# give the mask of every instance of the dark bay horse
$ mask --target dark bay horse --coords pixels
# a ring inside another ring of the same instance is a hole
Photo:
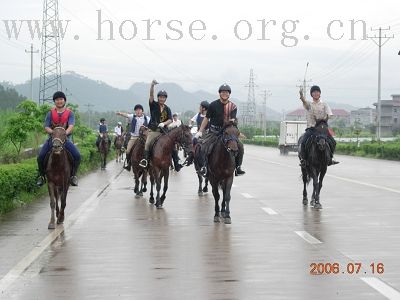
[[[198,195],[201,196],[208,192],[208,178],[203,179],[203,176],[202,176],[199,174],[200,166],[197,158],[199,157],[200,145],[197,141],[194,146],[194,158],[195,156],[194,163],[194,167],[196,171],[196,173],[198,177],[199,184],[198,189]],[[203,185],[203,181],[204,179],[204,188]]]
[[[331,150],[329,145],[328,132],[328,126],[326,121],[322,120],[316,123],[314,134],[306,141],[306,163],[305,167],[301,167],[303,184],[303,205],[308,205],[307,191],[306,187],[310,180],[313,179],[313,187],[312,200],[309,204],[316,209],[320,209],[323,207],[320,203],[320,193],[324,177],[326,173],[331,154]]]
[[[101,161],[101,170],[105,170],[107,161],[107,157],[109,150],[109,140],[108,135],[107,133],[103,133],[101,136],[99,145],[99,149]]]
[[[192,142],[192,135],[189,127],[185,125],[181,125],[162,135],[157,139],[153,147],[151,160],[150,161],[150,165],[149,172],[151,184],[151,189],[149,202],[154,204],[153,187],[155,183],[157,193],[155,206],[158,208],[162,208],[164,202],[166,197],[166,192],[168,188],[169,169],[171,162],[172,152],[176,144],[180,144],[186,153],[191,152]],[[160,196],[161,184],[162,180],[164,181],[163,190],[161,197]]]
[[[147,138],[148,132],[148,127],[141,126],[139,130],[139,135],[138,139],[134,143],[130,152],[131,158],[131,163],[132,169],[134,176],[135,184],[134,191],[137,196],[143,196],[143,193],[147,191],[147,180],[148,170],[139,166],[140,161],[144,158],[144,154],[145,144]],[[140,184],[140,189],[139,187]]]
[[[47,228],[51,229],[55,229],[55,211],[56,209],[57,224],[62,224],[64,221],[64,210],[66,206],[66,200],[69,187],[69,182],[71,174],[72,164],[66,149],[63,147],[67,138],[65,129],[61,127],[57,127],[53,129],[51,144],[52,142],[52,148],[49,155],[46,170],[46,175],[48,183],[48,190],[50,198],[51,218]],[[58,203],[59,199],[61,203],[61,210],[59,207]]]
[[[230,201],[231,197],[230,194],[234,176],[235,166],[236,166],[235,159],[238,152],[238,143],[239,131],[235,125],[231,122],[225,124],[220,135],[214,145],[211,153],[208,158],[208,169],[207,176],[212,187],[212,191],[215,201],[215,211],[214,222],[220,222],[220,211],[225,224],[231,224],[230,209]],[[219,187],[221,187],[223,200],[221,206],[221,211],[219,204],[220,195],[219,192]]]
[[[115,139],[114,144],[116,152],[116,162],[120,162],[123,161],[123,152],[122,150],[123,146],[124,138],[121,134],[120,136],[116,136]]]

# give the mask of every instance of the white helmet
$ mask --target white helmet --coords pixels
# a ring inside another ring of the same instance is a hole
[[[119,125],[122,125],[122,123],[120,122],[116,123]]]

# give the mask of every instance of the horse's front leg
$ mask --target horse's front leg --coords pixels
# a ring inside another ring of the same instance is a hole
[[[136,171],[134,171],[134,182],[135,180],[134,193],[137,195],[139,192],[139,179],[140,173]]]
[[[57,224],[62,224],[64,221],[64,217],[65,219],[64,213],[66,205],[66,201],[68,189],[68,186],[62,190],[60,194],[61,206],[61,208],[57,218]]]
[[[205,178],[205,183],[202,191],[204,192],[202,193],[207,193],[208,191],[208,178]]]
[[[157,194],[156,195],[156,202],[155,206],[158,208],[161,208],[162,204],[161,203],[160,197],[161,183],[161,174],[160,170],[155,170],[154,173],[156,189]]]
[[[51,217],[48,225],[48,229],[55,229],[55,208],[56,204],[55,191],[55,187],[53,183],[49,182],[48,185],[48,189],[50,200],[51,213]]]
[[[233,176],[229,177],[231,178],[226,179],[225,183],[223,187],[223,207],[224,205],[226,206],[221,209],[225,209],[225,213],[223,215],[225,224],[231,224],[230,209],[230,204],[231,196],[230,194],[233,182]]]
[[[162,206],[166,198],[166,193],[168,189],[169,171],[169,169],[168,168],[161,171],[163,175],[163,183],[164,181],[163,189],[163,193],[160,199],[161,200],[161,204]]]
[[[149,171],[151,187],[150,193],[150,197],[149,202],[152,204],[154,204],[155,200],[154,202],[154,197],[153,190],[155,183],[154,175],[153,171]]]
[[[203,180],[201,175],[197,174],[199,183],[198,190],[198,195],[201,196],[203,195],[202,186],[202,182]]]
[[[147,174],[148,174],[147,170],[144,170],[142,173],[142,179],[141,177],[142,185],[141,192],[147,192]]]
[[[306,168],[301,168],[302,173],[303,187],[303,205],[307,205],[308,204],[307,185],[307,172]]]
[[[322,209],[322,205],[320,203],[320,192],[322,188],[323,182],[324,177],[326,173],[326,167],[325,169],[321,171],[320,176],[319,174],[318,187],[316,193],[315,200],[315,204],[314,208],[318,209]]]
[[[220,212],[219,201],[220,197],[218,189],[218,182],[211,181],[212,191],[214,197],[215,203],[215,209],[214,222],[220,222]]]

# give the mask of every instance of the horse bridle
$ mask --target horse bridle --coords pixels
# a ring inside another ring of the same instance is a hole
[[[227,146],[229,141],[236,141],[234,142],[239,143],[239,140],[237,136],[232,134],[231,134],[226,137],[225,138],[224,132],[226,129],[226,128],[222,130],[221,134],[222,134],[221,138],[225,149],[229,152],[233,151]]]
[[[62,151],[66,142],[66,138],[64,141],[62,139],[55,137],[54,139],[52,136],[52,148],[59,149],[61,151]],[[66,131],[65,128],[61,127],[57,127],[52,130],[55,130],[57,128],[61,128],[65,131]],[[58,141],[59,142],[59,146],[57,143],[55,146],[54,141]]]

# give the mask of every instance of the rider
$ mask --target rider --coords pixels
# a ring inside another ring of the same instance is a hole
[[[306,130],[301,140],[301,143],[299,151],[300,165],[304,167],[305,166],[307,153],[305,148],[306,142],[310,136],[314,134],[316,122],[319,120],[323,120],[328,121],[329,117],[333,115],[331,110],[328,104],[324,102],[320,99],[321,91],[320,87],[315,85],[311,87],[310,92],[311,97],[313,98],[312,102],[306,100],[303,94],[303,90],[300,88],[300,98],[303,104],[303,106],[306,110],[307,126]],[[333,159],[333,154],[335,149],[336,143],[328,131],[329,142],[331,150],[331,158],[328,165],[332,165],[340,163]]]
[[[206,176],[207,172],[207,156],[212,152],[213,145],[220,133],[224,123],[224,121],[230,121],[237,122],[236,113],[237,115],[237,108],[235,104],[229,100],[231,89],[227,84],[220,85],[219,91],[220,99],[211,102],[200,128],[196,134],[195,138],[201,137],[203,132],[207,127],[210,121],[210,128],[208,132],[204,137],[200,153],[199,161],[199,165],[202,166],[200,170],[201,175]],[[235,176],[240,176],[246,173],[240,168],[243,160],[244,150],[243,144],[238,139],[238,154],[236,157],[236,163]]]
[[[176,147],[174,147],[172,153],[172,157],[174,164],[174,168],[176,172],[179,172],[182,167],[183,167],[179,162],[180,158],[179,157],[178,151]],[[181,126],[182,124],[181,120],[178,119],[178,114],[176,113],[174,113],[172,117],[173,117],[173,122],[167,126],[168,129],[172,129]]]
[[[154,86],[158,83],[154,79],[151,84],[150,91],[149,103],[151,118],[149,125],[149,132],[146,140],[145,149],[145,158],[140,161],[140,166],[145,168],[148,164],[149,154],[150,148],[157,137],[161,135],[161,131],[172,122],[172,117],[170,108],[165,104],[166,100],[168,96],[166,90],[160,90],[157,95],[158,102],[154,100]]]
[[[199,112],[191,119],[189,121],[189,126],[191,127],[193,122],[195,122],[197,126],[198,131],[204,118],[205,117],[209,106],[209,102],[207,101],[202,101],[199,108]]]
[[[114,147],[116,143],[118,137],[122,137],[124,128],[123,130],[122,123],[120,122],[118,122],[116,127],[114,129],[115,136],[114,141]]]
[[[125,164],[124,168],[129,171],[131,170],[131,160],[130,162],[131,157],[130,152],[135,142],[139,136],[139,130],[141,126],[143,126],[147,127],[149,123],[149,117],[144,114],[143,112],[144,110],[142,105],[141,104],[137,104],[134,108],[134,114],[130,114],[122,112],[117,112],[116,114],[124,117],[127,118],[130,124],[129,128],[130,130],[130,138],[127,147],[126,166]]]
[[[100,140],[103,135],[104,134],[108,134],[108,126],[107,126],[105,118],[101,118],[98,127],[98,136],[96,141],[96,145],[98,149],[99,148],[100,142]],[[111,144],[111,140],[109,136],[108,137],[108,141],[109,147]]]
[[[44,128],[47,133],[51,135],[55,127],[62,127],[66,129],[67,137],[65,144],[65,149],[70,152],[73,158],[73,164],[71,172],[70,184],[73,186],[78,186],[78,180],[76,176],[80,163],[81,159],[80,153],[74,144],[69,139],[74,127],[75,121],[74,113],[72,111],[65,107],[67,99],[64,93],[58,90],[53,96],[53,101],[55,106],[46,116]],[[49,137],[42,147],[37,159],[39,176],[38,175],[37,185],[42,186],[45,182],[45,168],[44,161],[47,154],[52,149],[51,138]]]

